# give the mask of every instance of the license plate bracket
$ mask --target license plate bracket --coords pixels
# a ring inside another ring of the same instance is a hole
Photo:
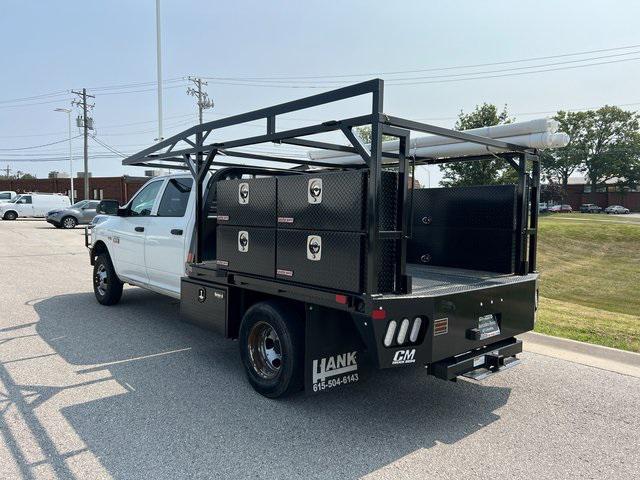
[[[471,340],[479,341],[499,335],[500,335],[499,314],[486,314],[488,315],[483,315],[478,318],[478,325],[476,328],[468,329],[466,332],[466,337]]]

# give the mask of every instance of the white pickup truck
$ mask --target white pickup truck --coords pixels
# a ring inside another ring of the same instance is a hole
[[[121,208],[120,215],[103,216],[91,230],[91,250],[94,263],[94,289],[98,302],[111,306],[121,299],[123,282],[177,298],[180,298],[180,280],[185,274],[185,264],[195,217],[193,179],[189,174],[177,174],[154,178],[145,184],[127,204]]]

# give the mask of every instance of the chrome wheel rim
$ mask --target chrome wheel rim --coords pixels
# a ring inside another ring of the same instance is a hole
[[[71,218],[66,218],[63,223],[66,229],[67,228],[73,228],[75,225],[75,221]]]
[[[97,291],[101,296],[105,296],[108,286],[108,276],[106,268],[102,263],[97,269],[95,278]]]
[[[255,372],[261,377],[268,380],[275,378],[279,374],[282,364],[282,352],[280,340],[274,328],[269,324],[263,321],[259,321],[252,327],[248,337],[248,347],[251,364]]]

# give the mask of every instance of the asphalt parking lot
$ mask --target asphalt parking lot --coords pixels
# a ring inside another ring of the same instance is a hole
[[[422,369],[384,371],[349,389],[312,397],[297,396],[283,401],[267,400],[254,392],[244,378],[235,342],[224,340],[178,320],[178,302],[137,288],[127,288],[120,305],[105,308],[95,302],[91,288],[91,270],[80,230],[57,230],[42,221],[1,221],[0,230],[0,478],[172,478],[475,478],[636,478],[640,469],[640,378],[526,352],[521,365],[479,383],[464,380],[448,383],[428,377]]]

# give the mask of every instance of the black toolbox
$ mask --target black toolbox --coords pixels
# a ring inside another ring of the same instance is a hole
[[[481,186],[417,189],[413,191],[412,236],[407,245],[407,261],[411,263],[492,271],[503,273],[514,273],[516,252],[517,185],[496,185],[494,186]]]
[[[358,292],[363,292],[362,273],[365,235],[358,232],[337,232],[285,229],[278,228],[277,233],[277,257],[276,278],[343,291]]]
[[[279,228],[277,232],[276,278],[342,291],[361,293],[366,290],[366,235],[359,232],[345,232],[310,230],[285,229]],[[395,242],[387,240],[380,241],[378,285],[381,292],[393,291]]]
[[[444,227],[491,228],[514,229],[516,225],[517,199],[517,185],[490,185],[488,186],[477,186],[415,189],[412,194],[413,198],[412,221],[414,225],[424,225]]]
[[[217,255],[216,264],[221,268],[236,272],[253,274],[273,278],[275,273],[276,233],[276,228],[269,228],[238,226],[224,226],[218,225],[216,234],[217,246]]]
[[[261,178],[224,180],[217,182],[217,220],[220,225],[237,225],[267,227],[276,227],[276,209],[277,181],[275,177],[263,177]]]
[[[366,211],[368,170],[351,170],[350,171],[322,172],[288,176],[278,178],[277,213],[278,227],[293,229],[326,230],[358,232],[366,230]],[[383,171],[381,177],[381,187],[380,198],[385,200],[379,203],[380,230],[395,230],[396,198],[398,175],[391,171]]]
[[[428,265],[441,266],[506,273],[515,273],[516,236],[515,230],[488,228],[452,228],[432,226],[414,226],[412,238],[407,245],[407,262]]]

